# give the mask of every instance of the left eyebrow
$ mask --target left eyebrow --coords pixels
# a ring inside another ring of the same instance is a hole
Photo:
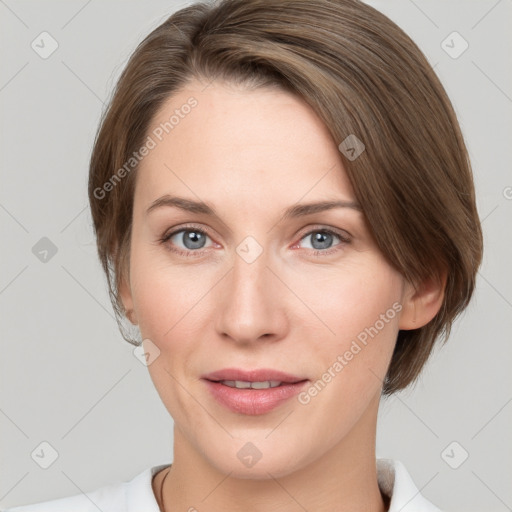
[[[342,200],[337,200],[335,201],[324,201],[309,203],[295,205],[286,209],[283,215],[283,219],[295,218],[309,215],[337,208],[350,208],[362,212],[361,206],[357,202]]]
[[[191,213],[207,215],[221,220],[214,207],[207,203],[170,195],[164,195],[151,203],[146,212],[146,215],[157,208],[166,207],[174,207]],[[284,220],[294,218],[301,217],[337,208],[350,208],[362,212],[361,206],[353,201],[338,200],[334,201],[324,201],[293,205],[293,206],[286,208],[282,214]]]

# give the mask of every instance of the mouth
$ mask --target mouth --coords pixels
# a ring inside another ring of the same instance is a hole
[[[296,384],[307,381],[307,378],[301,381],[291,382],[286,382],[270,380],[268,381],[254,381],[224,380],[213,380],[205,379],[211,382],[215,382],[231,388],[242,389],[266,389],[278,387],[285,385]]]
[[[260,369],[247,370],[239,368],[226,368],[221,370],[215,371],[205,375],[201,378],[216,382],[224,382],[229,384],[234,382],[254,384],[257,386],[262,383],[270,383],[271,386],[274,387],[283,383],[297,383],[307,379],[306,377],[294,375],[289,373],[278,370],[264,368]],[[251,386],[245,386],[246,388]],[[259,389],[257,387],[253,389]]]
[[[239,369],[225,369],[202,377],[211,395],[217,402],[233,412],[246,415],[259,415],[267,413],[282,405],[291,398],[299,393],[310,380],[283,372],[269,369],[247,371]]]

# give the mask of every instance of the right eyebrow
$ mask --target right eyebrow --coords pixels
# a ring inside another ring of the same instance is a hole
[[[219,218],[219,217],[214,208],[207,203],[201,201],[197,201],[166,194],[152,202],[148,209],[146,210],[146,214],[148,214],[155,209],[163,207],[174,207],[191,213],[204,214]]]

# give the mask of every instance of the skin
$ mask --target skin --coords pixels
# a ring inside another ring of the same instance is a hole
[[[376,422],[383,381],[399,330],[422,327],[437,313],[443,299],[443,285],[427,282],[412,286],[386,261],[376,245],[362,212],[353,208],[338,208],[295,219],[282,220],[282,210],[295,204],[334,199],[356,201],[335,141],[309,105],[287,92],[270,88],[250,90],[218,81],[208,85],[195,80],[167,100],[153,120],[148,134],[193,95],[199,104],[142,160],[135,190],[129,277],[121,286],[121,298],[131,320],[161,353],[148,367],[154,385],[174,421],[174,460],[163,485],[164,510],[253,511],[386,511],[388,506],[378,487],[375,463]],[[366,327],[372,326],[396,302],[403,308],[307,405],[293,398],[267,414],[252,416],[231,412],[212,398],[200,376],[227,367],[279,369],[316,382]],[[165,206],[145,213],[153,201],[165,194],[206,201],[216,209],[221,219]],[[161,243],[162,236],[191,222],[196,229],[208,229],[202,249],[185,245],[182,232]],[[248,235],[254,238],[264,251],[250,264],[235,251]],[[261,459],[251,468],[242,464],[236,453],[249,441],[261,452]],[[333,236],[319,249],[313,235],[327,228],[340,232],[349,242]],[[167,469],[156,475],[152,485],[161,509],[160,486]],[[200,256],[184,256],[170,250],[171,246],[185,252],[203,251]]]

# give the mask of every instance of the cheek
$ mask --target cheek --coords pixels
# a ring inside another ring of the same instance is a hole
[[[360,420],[374,400],[379,401],[384,378],[391,359],[398,331],[398,320],[401,307],[399,301],[399,286],[394,279],[363,281],[347,277],[343,283],[339,282],[337,287],[330,288],[329,300],[324,299],[323,306],[320,310],[323,320],[336,334],[327,333],[324,337],[314,337],[308,352],[314,355],[316,378],[299,397],[299,403],[304,406],[303,413],[314,423],[313,428],[323,431],[325,445],[336,443],[351,431]]]
[[[158,250],[133,251],[131,262],[131,278],[133,299],[138,321],[142,336],[152,339],[157,343],[171,340],[176,337],[191,336],[197,323],[188,321],[188,315],[194,316],[201,312],[203,305],[201,300],[214,284],[212,273],[201,266],[196,266],[194,270],[170,263],[168,258]]]
[[[148,367],[149,374],[162,402],[177,424],[187,423],[190,406],[190,396],[181,388],[189,377],[190,369],[186,363],[194,356],[195,340],[201,339],[200,324],[195,320],[206,314],[204,308],[206,301],[201,301],[208,288],[207,276],[196,275],[177,266],[172,266],[147,253],[133,254],[131,275],[133,298],[142,339],[151,341],[159,351],[159,355]]]
[[[387,333],[398,325],[399,312],[401,308],[400,302],[402,295],[402,278],[399,274],[378,258],[367,258],[359,264],[350,265],[337,269],[331,269],[327,272],[316,273],[311,280],[297,280],[297,284],[294,288],[299,296],[306,298],[308,305],[315,314],[330,332],[332,339],[342,343],[349,339],[353,339],[360,335],[364,339],[364,333],[376,327],[379,332]]]
[[[381,384],[391,358],[397,337],[401,305],[402,277],[387,265],[377,259],[357,268],[353,267],[344,272],[337,272],[316,281],[315,292],[309,294],[310,304],[326,327],[323,331],[326,335],[313,337],[314,352],[318,355],[323,367],[319,368],[320,388],[325,384],[338,394],[338,400],[350,402],[365,394],[373,394]]]

